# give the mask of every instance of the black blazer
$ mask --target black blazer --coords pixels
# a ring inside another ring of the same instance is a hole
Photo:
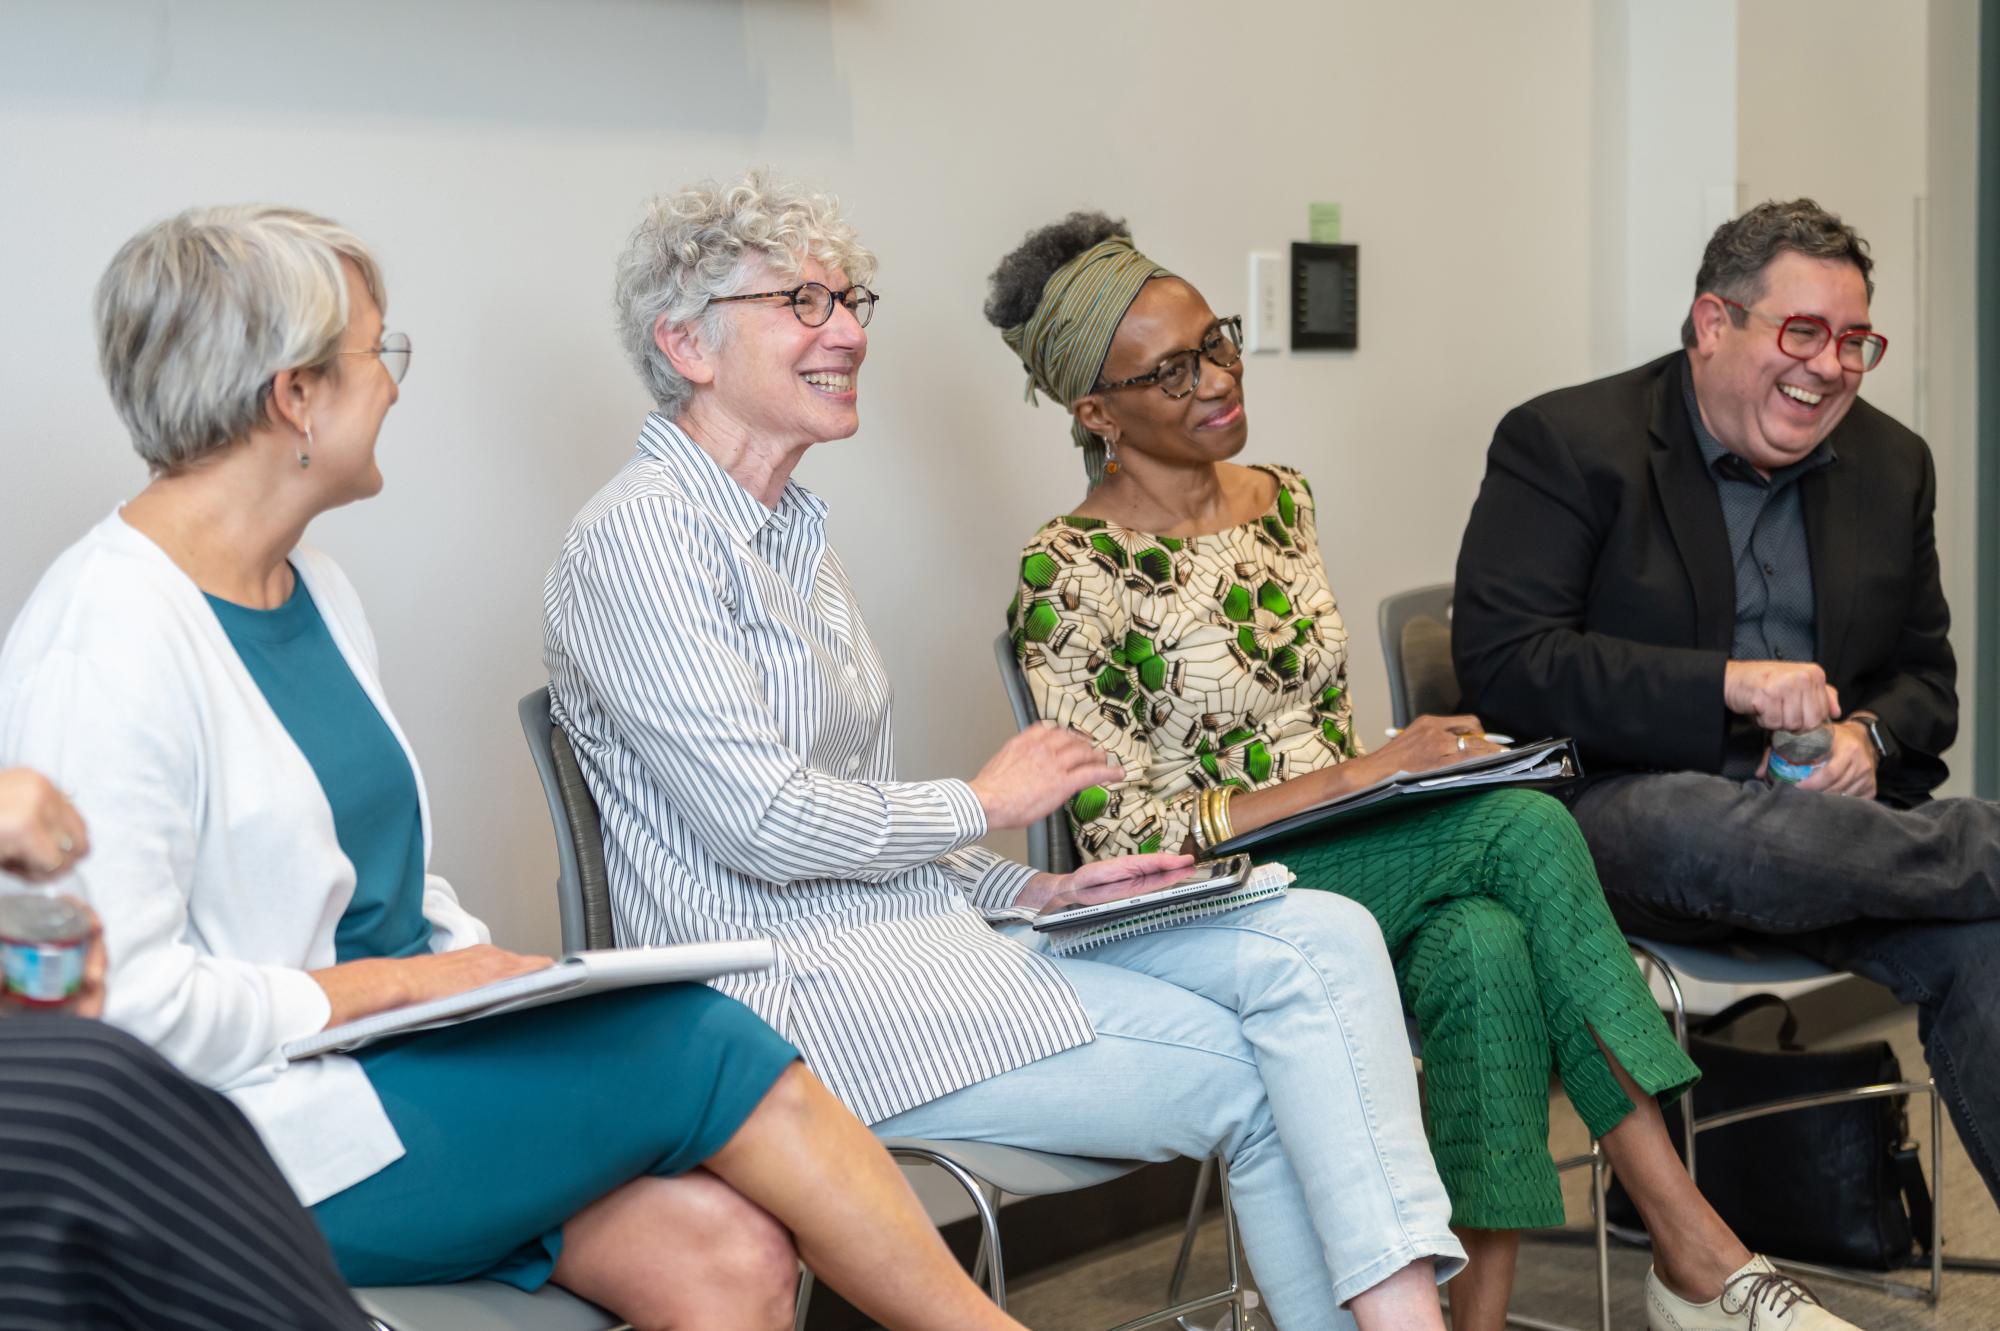
[[[1721,504],[1696,442],[1679,381],[1681,351],[1622,374],[1544,395],[1508,413],[1497,430],[1458,559],[1452,643],[1465,705],[1495,728],[1524,736],[1574,736],[1592,775],[1633,770],[1721,771],[1726,758],[1761,752],[1763,735],[1722,706],[1722,677],[1735,632],[1734,574]],[[1948,774],[1939,757],[1956,732],[1955,668],[1934,540],[1935,469],[1923,439],[1859,399],[1830,436],[1838,461],[1799,480],[1813,572],[1818,657],[1846,710],[1879,713],[1902,746],[1903,761],[1877,778],[1882,797],[1904,805],[1924,799]]]

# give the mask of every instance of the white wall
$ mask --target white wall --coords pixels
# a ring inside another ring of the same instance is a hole
[[[1021,373],[979,315],[985,273],[1025,230],[1080,205],[1128,215],[1144,248],[1196,281],[1225,312],[1244,304],[1244,254],[1302,237],[1308,200],[1338,199],[1364,256],[1362,349],[1352,355],[1257,358],[1248,381],[1254,455],[1299,463],[1317,483],[1331,571],[1350,623],[1364,734],[1387,722],[1373,607],[1390,590],[1447,577],[1493,423],[1515,401],[1590,374],[1591,0],[1492,5],[1289,3],[1240,12],[1203,3],[1102,4],[668,0],[346,0],[337,7],[203,0],[20,0],[0,10],[0,282],[13,316],[0,324],[0,615],[10,614],[52,555],[143,480],[96,382],[86,311],[89,289],[114,248],[140,225],[193,202],[278,199],[335,215],[376,245],[389,275],[391,324],[414,334],[415,364],[380,443],[387,493],[314,529],[354,576],[374,615],[390,692],[427,766],[439,827],[437,862],[510,945],[554,946],[551,839],[511,709],[539,681],[539,581],[569,515],[627,453],[646,403],[607,331],[610,264],[644,194],[763,161],[837,188],[884,264],[858,438],[816,451],[801,474],[833,503],[833,533],[896,675],[904,772],[969,775],[1011,729],[989,659],[1020,541],[1082,488],[1062,416],[1021,404]]]

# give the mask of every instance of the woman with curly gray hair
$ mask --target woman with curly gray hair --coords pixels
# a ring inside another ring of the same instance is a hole
[[[742,1005],[700,985],[654,985],[513,1013],[309,1060],[288,1061],[285,1046],[324,1029],[546,966],[548,959],[503,951],[428,865],[432,828],[421,773],[383,694],[374,642],[354,590],[330,558],[302,542],[315,516],[381,489],[376,439],[410,358],[409,339],[384,329],[385,286],[377,263],[355,236],[325,219],[277,207],[197,209],[146,229],[120,249],[98,288],[97,322],[103,374],[153,481],[55,561],[0,651],[0,750],[44,769],[90,820],[94,846],[76,881],[103,916],[111,969],[108,1017],[241,1106],[326,1234],[344,1276],[358,1285],[418,1284],[487,1277],[530,1290],[554,1280],[637,1326],[789,1327],[799,1258],[889,1328],[1017,1330],[958,1269],[888,1155],[798,1061],[796,1050]]]
[[[1342,1325],[1344,1307],[1365,1330],[1442,1331],[1435,1281],[1461,1260],[1423,1134],[1388,957],[1366,912],[1327,894],[1281,895],[1236,911],[1231,950],[1198,925],[1102,944],[1084,959],[1058,956],[1023,920],[1056,898],[1116,899],[1182,874],[1191,861],[1176,850],[1104,859],[1068,876],[1040,873],[973,844],[990,831],[1024,826],[1120,771],[1076,732],[1040,726],[1011,739],[970,781],[897,779],[888,676],[825,531],[826,506],[791,475],[809,448],[854,434],[875,264],[830,197],[758,175],[687,189],[651,205],[619,266],[618,311],[629,351],[659,405],[642,426],[635,454],[571,525],[545,589],[553,710],[572,740],[603,817],[610,888],[621,940],[650,944],[753,932],[773,937],[781,957],[774,971],[715,981],[782,1030],[822,1080],[881,1136],[982,1140],[1066,1154],[1137,1159],[1224,1157],[1249,1259],[1277,1323],[1300,1330]]]
[[[1082,212],[1032,233],[994,272],[986,314],[1038,390],[1069,408],[1089,487],[1075,509],[1044,524],[1018,556],[1011,620],[1018,658],[1041,717],[1096,742],[1121,765],[1119,779],[1080,792],[1066,807],[1085,860],[1163,848],[1203,849],[1404,772],[1426,772],[1493,749],[1476,716],[1421,716],[1372,755],[1357,740],[1347,676],[1347,637],[1319,549],[1318,502],[1345,508],[1354,497],[1314,488],[1292,467],[1234,463],[1249,439],[1238,318],[1218,318],[1199,291],[1137,251],[1123,222]],[[1694,1187],[1667,1135],[1657,1098],[1680,1094],[1698,1075],[1667,1029],[1608,909],[1583,838],[1563,805],[1539,792],[1505,789],[1292,836],[1266,851],[1297,873],[1300,885],[1364,905],[1388,941],[1405,1002],[1422,1032],[1431,1139],[1470,1264],[1452,1291],[1458,1331],[1499,1331],[1505,1321],[1520,1230],[1562,1223],[1564,1206],[1547,1143],[1551,1068],[1632,1195],[1655,1241],[1647,1314],[1653,1328],[1779,1327],[1816,1331],[1847,1328],[1802,1287],[1747,1251]]]

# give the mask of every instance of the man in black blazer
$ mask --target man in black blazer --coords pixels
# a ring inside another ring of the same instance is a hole
[[[1955,667],[1933,533],[1935,474],[1925,441],[1856,396],[1887,343],[1868,323],[1871,260],[1859,235],[1809,200],[1765,204],[1720,227],[1706,249],[1680,351],[1620,375],[1541,396],[1502,419],[1459,556],[1452,643],[1466,708],[1513,734],[1574,736],[1591,778],[1569,797],[1615,912],[1630,931],[1687,940],[1746,929],[1777,935],[1828,963],[1873,977],[1918,1007],[1927,1056],[1973,1161],[2000,1197],[2000,806],[1971,799],[1933,800],[1956,729]],[[1833,745],[1825,763],[1796,785],[1764,781],[1770,731],[1825,727]]]

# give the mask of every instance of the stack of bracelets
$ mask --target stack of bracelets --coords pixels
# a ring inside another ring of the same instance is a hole
[[[1196,813],[1192,833],[1198,855],[1205,853],[1234,837],[1227,807],[1237,788],[1233,784],[1220,787],[1202,790],[1197,794]]]

